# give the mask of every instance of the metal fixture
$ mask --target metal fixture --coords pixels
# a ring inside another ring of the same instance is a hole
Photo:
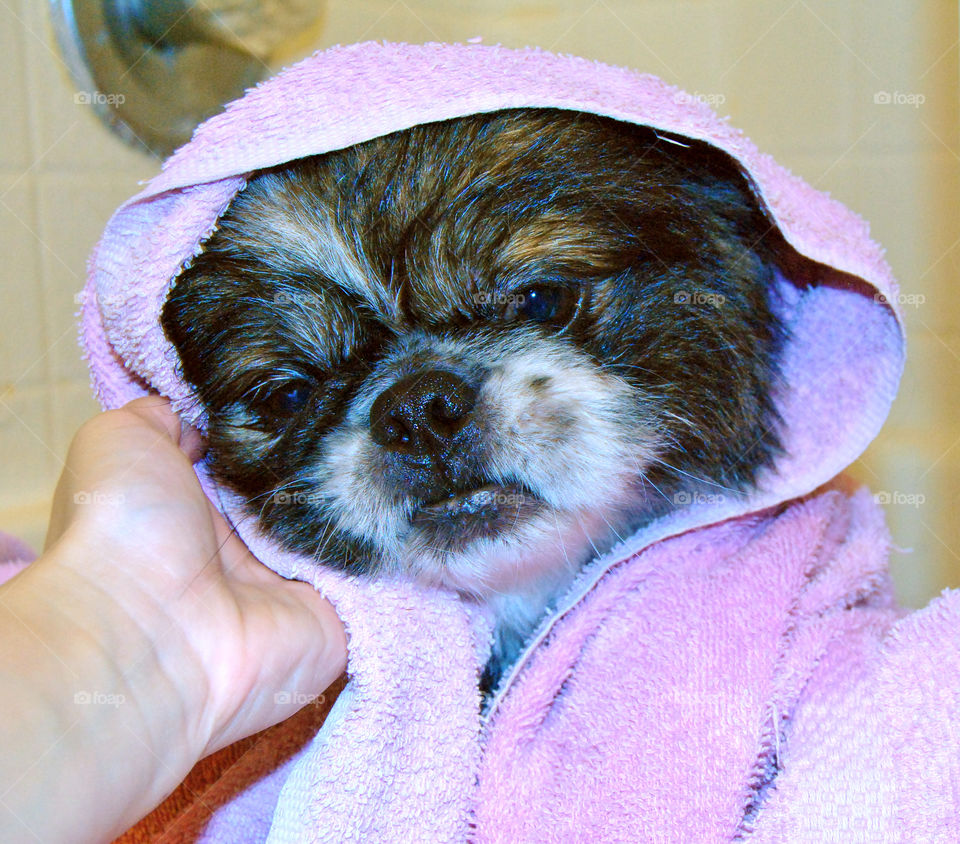
[[[315,0],[77,0],[49,0],[54,31],[77,90],[74,101],[92,106],[101,119],[126,140],[164,156],[189,139],[196,125],[273,71],[268,61],[286,43],[316,26],[322,6]]]

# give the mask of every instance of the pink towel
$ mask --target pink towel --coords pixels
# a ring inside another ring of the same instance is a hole
[[[96,393],[105,407],[115,407],[153,388],[170,397],[189,420],[204,424],[157,322],[167,289],[252,171],[427,122],[512,106],[556,107],[592,112],[711,142],[740,161],[779,228],[803,258],[776,282],[789,332],[777,405],[786,425],[786,452],[750,496],[703,499],[647,527],[589,566],[525,652],[484,719],[478,713],[477,671],[489,649],[488,620],[454,594],[396,582],[366,582],[324,570],[280,550],[241,515],[237,500],[202,475],[204,486],[258,556],[277,572],[312,583],[335,603],[349,633],[349,683],[317,736],[282,772],[271,771],[209,820],[204,840],[229,841],[299,841],[687,841],[871,841],[958,840],[958,595],[948,594],[922,612],[902,619],[892,607],[884,568],[887,542],[878,510],[868,496],[832,491],[805,498],[852,462],[877,433],[894,397],[904,358],[895,283],[863,220],[782,169],[695,99],[651,76],[567,56],[486,46],[363,44],[321,52],[256,88],[203,125],[143,191],[116,211],[90,261],[81,330]]]
[[[891,604],[886,571],[887,535],[879,508],[865,491],[850,498],[835,491],[791,504],[783,513],[767,511],[661,541],[611,569],[574,611],[558,622],[500,707],[487,735],[476,805],[477,841],[871,842],[960,840],[960,635],[960,592],[906,619]],[[623,838],[626,829],[643,831]]]
[[[11,578],[25,568],[37,555],[20,539],[0,530],[0,585]]]

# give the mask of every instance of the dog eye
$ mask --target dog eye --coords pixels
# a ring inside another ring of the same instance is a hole
[[[566,285],[556,284],[532,284],[519,290],[510,297],[505,316],[508,320],[521,319],[561,328],[566,327],[577,314],[581,298],[577,290]]]
[[[262,404],[263,409],[274,416],[290,416],[300,411],[306,404],[312,393],[311,384],[305,380],[287,382],[277,389],[268,394]]]
[[[555,284],[540,284],[529,286],[520,290],[512,296],[505,315],[507,319],[521,319],[544,324],[549,324],[559,327],[566,326],[572,319],[577,311],[578,297],[575,290],[569,287]]]

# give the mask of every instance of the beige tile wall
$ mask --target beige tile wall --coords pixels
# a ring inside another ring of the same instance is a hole
[[[906,292],[923,295],[924,303],[906,309],[912,349],[902,393],[883,434],[855,466],[856,475],[892,500],[887,512],[899,550],[892,563],[901,599],[917,606],[947,585],[960,586],[960,308],[954,291],[960,270],[960,142],[958,138],[957,7],[951,0],[876,0],[870,4],[835,0],[598,0],[592,3],[557,0],[333,0],[326,4],[318,45],[373,39],[420,41],[482,39],[514,46],[530,44],[636,67],[709,97],[763,148],[820,189],[827,190],[868,218]],[[0,526],[41,543],[47,505],[72,431],[95,410],[74,338],[74,294],[81,287],[85,258],[112,209],[157,169],[157,162],[111,137],[84,107],[73,104],[74,88],[61,65],[39,0],[0,0],[0,65],[5,82],[0,117]],[[875,103],[877,92],[924,95],[920,106]]]

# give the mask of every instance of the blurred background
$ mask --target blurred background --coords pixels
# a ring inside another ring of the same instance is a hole
[[[320,47],[363,40],[462,41],[475,38],[511,46],[533,45],[648,71],[704,99],[786,167],[866,217],[903,287],[910,357],[901,390],[884,432],[851,469],[885,504],[896,545],[891,562],[899,598],[918,607],[947,586],[960,587],[960,302],[960,123],[957,4],[951,0],[875,0],[869,4],[843,0],[740,0],[518,0],[327,0],[308,9],[311,22],[296,25],[294,38],[256,46],[257,61],[276,68]],[[34,0],[0,0],[0,78],[6,79],[0,109],[0,527],[41,547],[50,499],[73,431],[97,410],[75,338],[76,294],[83,285],[86,258],[112,211],[159,169],[160,159],[132,134],[122,141],[97,118],[90,101],[109,117],[109,91],[92,91],[71,75],[45,4]],[[222,17],[218,24],[249,45],[261,35]],[[209,1],[222,8],[249,5],[249,0]],[[309,2],[290,2],[302,12]]]

